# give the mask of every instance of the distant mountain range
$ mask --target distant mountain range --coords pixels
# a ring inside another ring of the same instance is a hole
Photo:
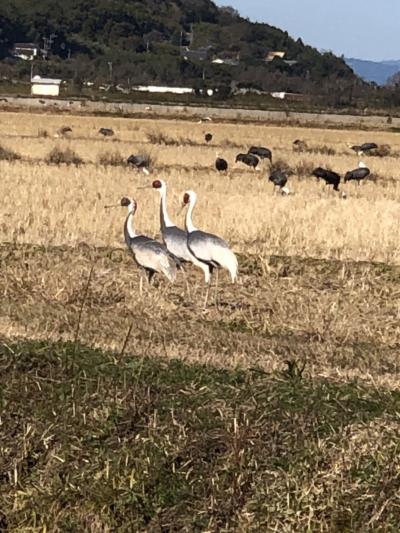
[[[389,78],[400,71],[400,60],[391,60],[379,62],[364,60],[353,58],[345,58],[345,62],[352,68],[354,72],[366,81],[374,82],[380,85],[385,85]]]

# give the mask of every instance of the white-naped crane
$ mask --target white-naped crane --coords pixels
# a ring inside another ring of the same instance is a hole
[[[370,169],[361,161],[360,161],[358,166],[359,167],[355,169],[346,173],[344,177],[344,181],[345,183],[352,180],[357,181],[358,181],[359,186],[362,180],[363,180],[370,175]]]
[[[153,277],[157,273],[161,273],[172,283],[175,279],[177,271],[178,262],[177,258],[172,255],[163,244],[145,235],[137,234],[134,227],[133,220],[137,207],[137,203],[134,199],[127,197],[123,197],[118,205],[128,208],[128,213],[124,225],[124,235],[126,244],[132,254],[135,261],[140,268],[144,270],[150,283]],[[140,293],[142,293],[142,276],[140,279]],[[115,205],[110,206],[105,206],[105,208],[118,207]]]
[[[159,191],[160,195],[160,228],[163,241],[167,249],[172,256],[177,258],[180,263],[191,263],[200,268],[207,276],[208,269],[207,265],[198,260],[189,249],[188,244],[188,233],[174,224],[169,217],[167,210],[167,186],[165,181],[159,179],[154,181],[153,180],[151,187]],[[149,187],[141,187],[145,189]]]
[[[232,282],[236,282],[238,270],[238,261],[236,256],[225,241],[219,236],[200,230],[194,226],[192,218],[193,211],[197,198],[197,194],[193,191],[189,190],[184,193],[183,200],[183,206],[188,205],[185,222],[188,235],[188,247],[192,254],[202,263],[207,267],[204,271],[207,288],[204,307],[206,307],[208,298],[209,286],[214,269],[221,267],[227,270],[230,274]]]

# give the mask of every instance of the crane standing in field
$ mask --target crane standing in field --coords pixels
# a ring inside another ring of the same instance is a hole
[[[208,270],[207,265],[198,260],[189,249],[188,244],[188,233],[175,225],[170,219],[168,215],[166,202],[167,188],[166,183],[162,180],[155,180],[152,184],[152,188],[157,189],[160,193],[160,227],[163,241],[168,251],[181,262],[185,263],[189,262],[202,269],[206,277]]]
[[[197,198],[195,191],[186,191],[183,198],[183,205],[188,205],[186,216],[186,228],[188,235],[188,247],[192,254],[202,263],[208,267],[204,270],[205,276],[205,282],[208,284],[205,298],[204,307],[206,307],[209,293],[209,284],[211,280],[211,276],[215,268],[221,267],[229,271],[232,282],[236,282],[238,267],[238,262],[236,256],[230,249],[227,243],[220,237],[200,230],[195,227],[192,220],[192,214]],[[217,281],[217,290],[218,288],[218,279]]]
[[[134,228],[133,219],[137,208],[137,204],[135,200],[127,197],[123,197],[120,202],[120,206],[128,208],[128,213],[124,225],[124,235],[126,244],[132,253],[134,259],[138,266],[144,270],[150,283],[155,273],[161,273],[166,276],[168,280],[172,282],[175,280],[177,269],[177,260],[171,255],[163,244],[149,237],[137,234]],[[142,295],[142,287],[143,279],[141,275],[140,282],[140,292]],[[108,208],[117,206],[104,206]]]

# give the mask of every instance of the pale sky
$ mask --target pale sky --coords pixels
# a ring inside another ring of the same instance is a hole
[[[333,51],[337,55],[343,54],[347,57],[354,57],[362,59],[379,60],[400,59],[400,0],[225,0],[216,0],[217,5],[230,5],[239,11],[241,15],[255,21],[266,22],[281,29],[288,31],[289,35],[295,38],[301,37],[304,42],[320,49]]]

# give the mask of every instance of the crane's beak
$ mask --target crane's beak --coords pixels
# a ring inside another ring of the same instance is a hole
[[[120,204],[114,204],[112,205],[106,205],[105,204],[104,209],[109,209],[118,207],[122,207],[121,206]]]
[[[152,187],[151,185],[149,185],[145,186],[137,187],[138,190],[149,189],[153,188]]]

